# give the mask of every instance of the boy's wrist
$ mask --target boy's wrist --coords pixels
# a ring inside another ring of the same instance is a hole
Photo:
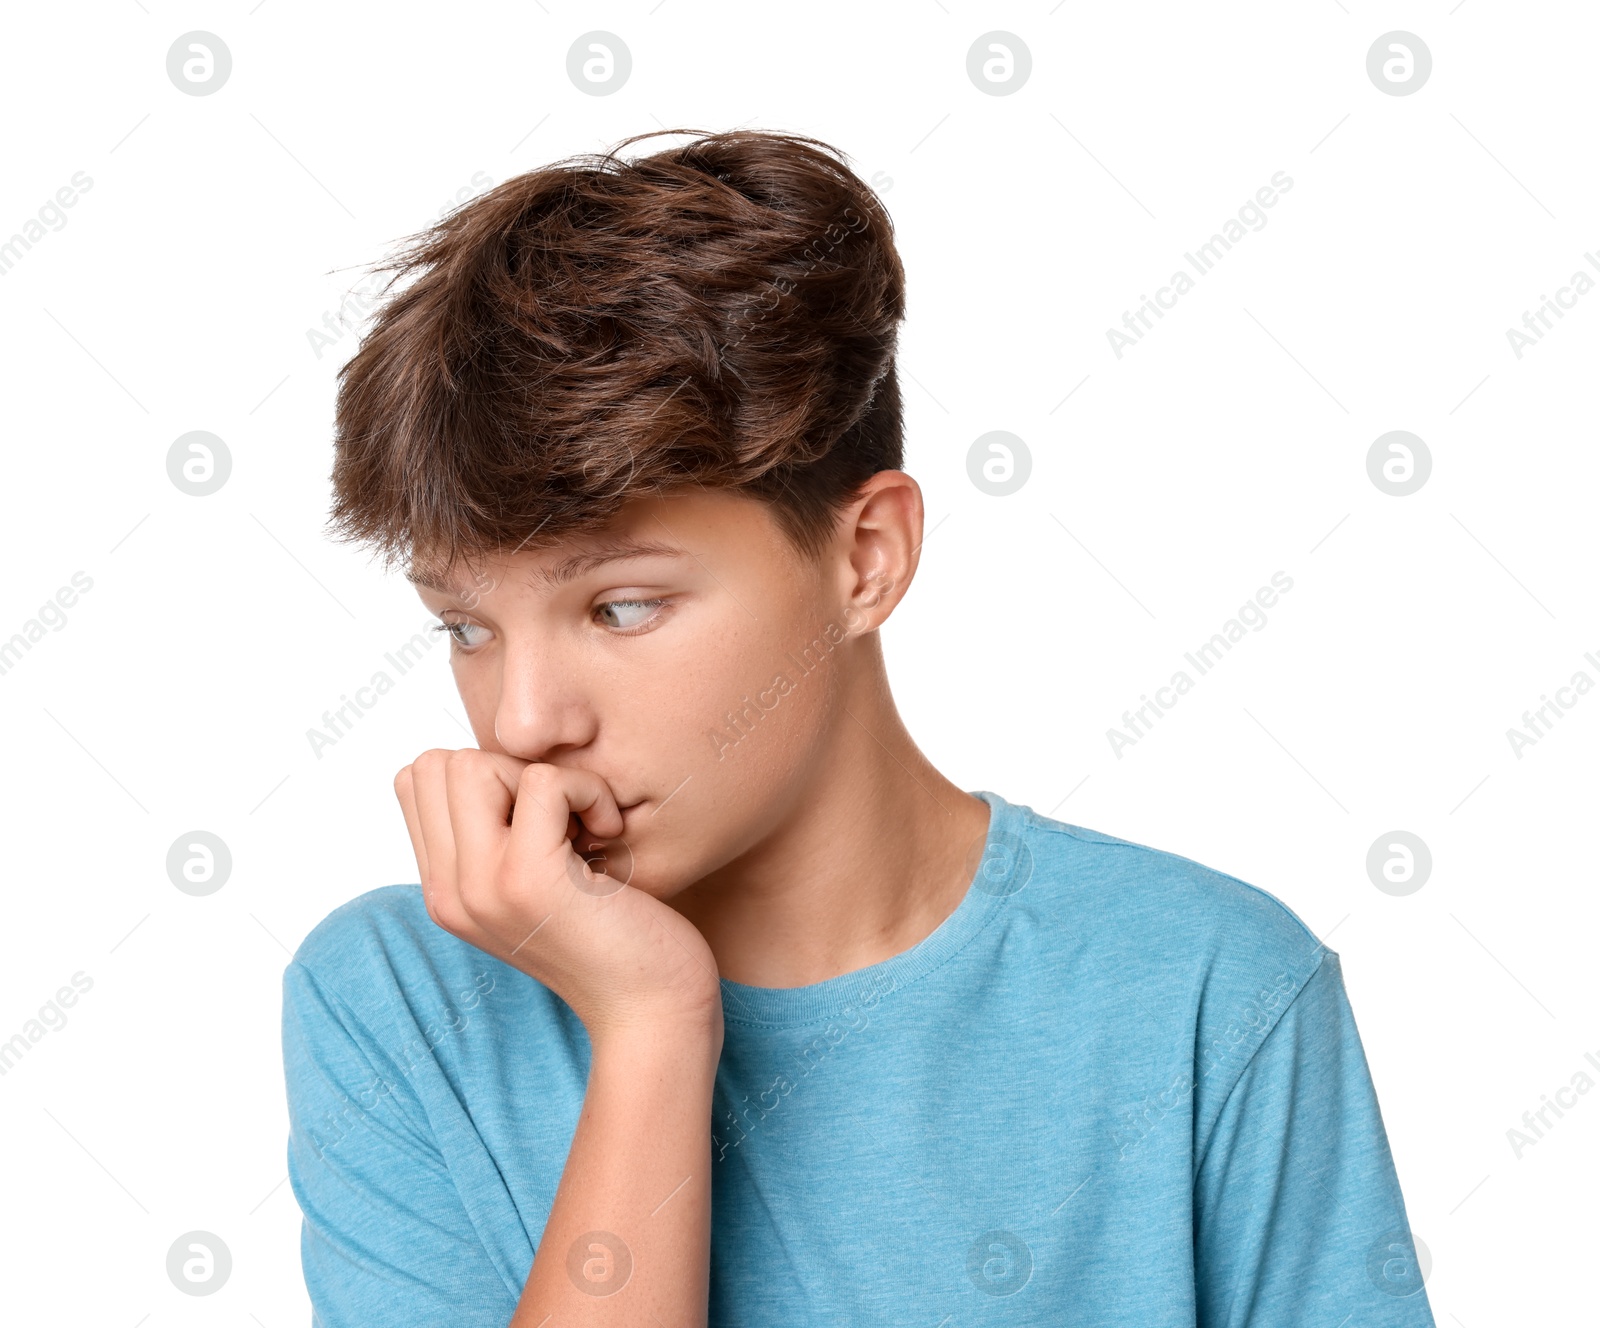
[[[723,1022],[719,1007],[711,1011],[691,1010],[664,1010],[589,1029],[593,1059],[652,1065],[694,1065],[714,1073],[723,1045]]]

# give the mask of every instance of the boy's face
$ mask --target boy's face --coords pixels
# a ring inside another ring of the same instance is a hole
[[[847,634],[874,625],[884,610],[866,609],[849,553],[831,553],[816,567],[790,546],[764,503],[737,493],[697,490],[631,501],[603,533],[482,561],[477,576],[458,568],[447,590],[418,585],[422,602],[446,624],[455,679],[479,747],[525,760],[592,770],[608,783],[624,816],[624,834],[602,844],[607,873],[659,898],[668,898],[739,856],[790,815],[811,781],[825,777],[834,672]],[[582,561],[638,543],[655,551],[595,563]]]

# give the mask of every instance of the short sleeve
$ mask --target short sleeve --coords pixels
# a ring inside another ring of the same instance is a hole
[[[283,1045],[290,1125],[288,1159],[289,1181],[303,1213],[301,1248],[304,1277],[318,1328],[506,1328],[518,1301],[497,1272],[477,1234],[428,1127],[426,1114],[405,1076],[351,1009],[296,959],[284,970]]]
[[[1343,1322],[1368,1328],[1435,1328],[1388,1142],[1336,954],[1330,951],[1286,1007],[1233,1086],[1198,1159],[1193,1205],[1198,1328],[1330,1328]]]

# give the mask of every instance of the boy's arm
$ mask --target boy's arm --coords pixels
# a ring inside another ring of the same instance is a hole
[[[1342,979],[1338,956],[1328,951],[1245,1066],[1199,1155],[1194,1190],[1197,1321],[1201,1328],[1326,1328],[1346,1321],[1369,1328],[1434,1328],[1379,1107]]]
[[[514,1328],[651,1323],[704,1326],[708,1307],[711,1196],[710,1101],[721,1047],[720,1028],[675,1019],[603,1035],[593,1046],[587,1092],[558,1191],[520,1297],[491,1259],[462,1201],[407,1079],[353,1012],[296,960],[284,972],[283,1043],[290,1115],[289,1174],[302,1214],[302,1265],[318,1328]]]
[[[289,962],[283,977],[283,1048],[290,1123],[288,1164],[291,1186],[304,1216],[301,1240],[302,1268],[318,1328],[443,1328],[505,1328],[516,1306],[515,1289],[494,1265],[472,1223],[407,1078],[351,1010],[297,961]]]
[[[652,1323],[704,1328],[708,1313],[711,1201],[710,1121],[712,1092],[722,1043],[720,1029],[666,1023],[608,1035],[594,1043],[585,1100],[559,1187],[511,1328],[556,1324],[608,1328]]]

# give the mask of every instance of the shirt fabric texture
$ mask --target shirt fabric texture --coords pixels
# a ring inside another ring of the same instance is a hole
[[[714,1327],[1085,1325],[1196,1328],[1434,1328],[1393,1162],[1337,958],[1273,895],[1182,857],[1055,820],[980,790],[992,810],[983,855],[961,905],[918,945],[869,967],[800,988],[759,988],[722,979],[725,1031],[711,1117],[713,1189],[709,1322]],[[590,1048],[585,1026],[550,989],[436,926],[416,885],[389,885],[335,908],[305,939],[284,972],[283,1037],[290,1126],[287,1169],[303,1215],[301,1258],[316,1323],[326,1328],[505,1328],[515,1310],[560,1180],[585,1093]]]

